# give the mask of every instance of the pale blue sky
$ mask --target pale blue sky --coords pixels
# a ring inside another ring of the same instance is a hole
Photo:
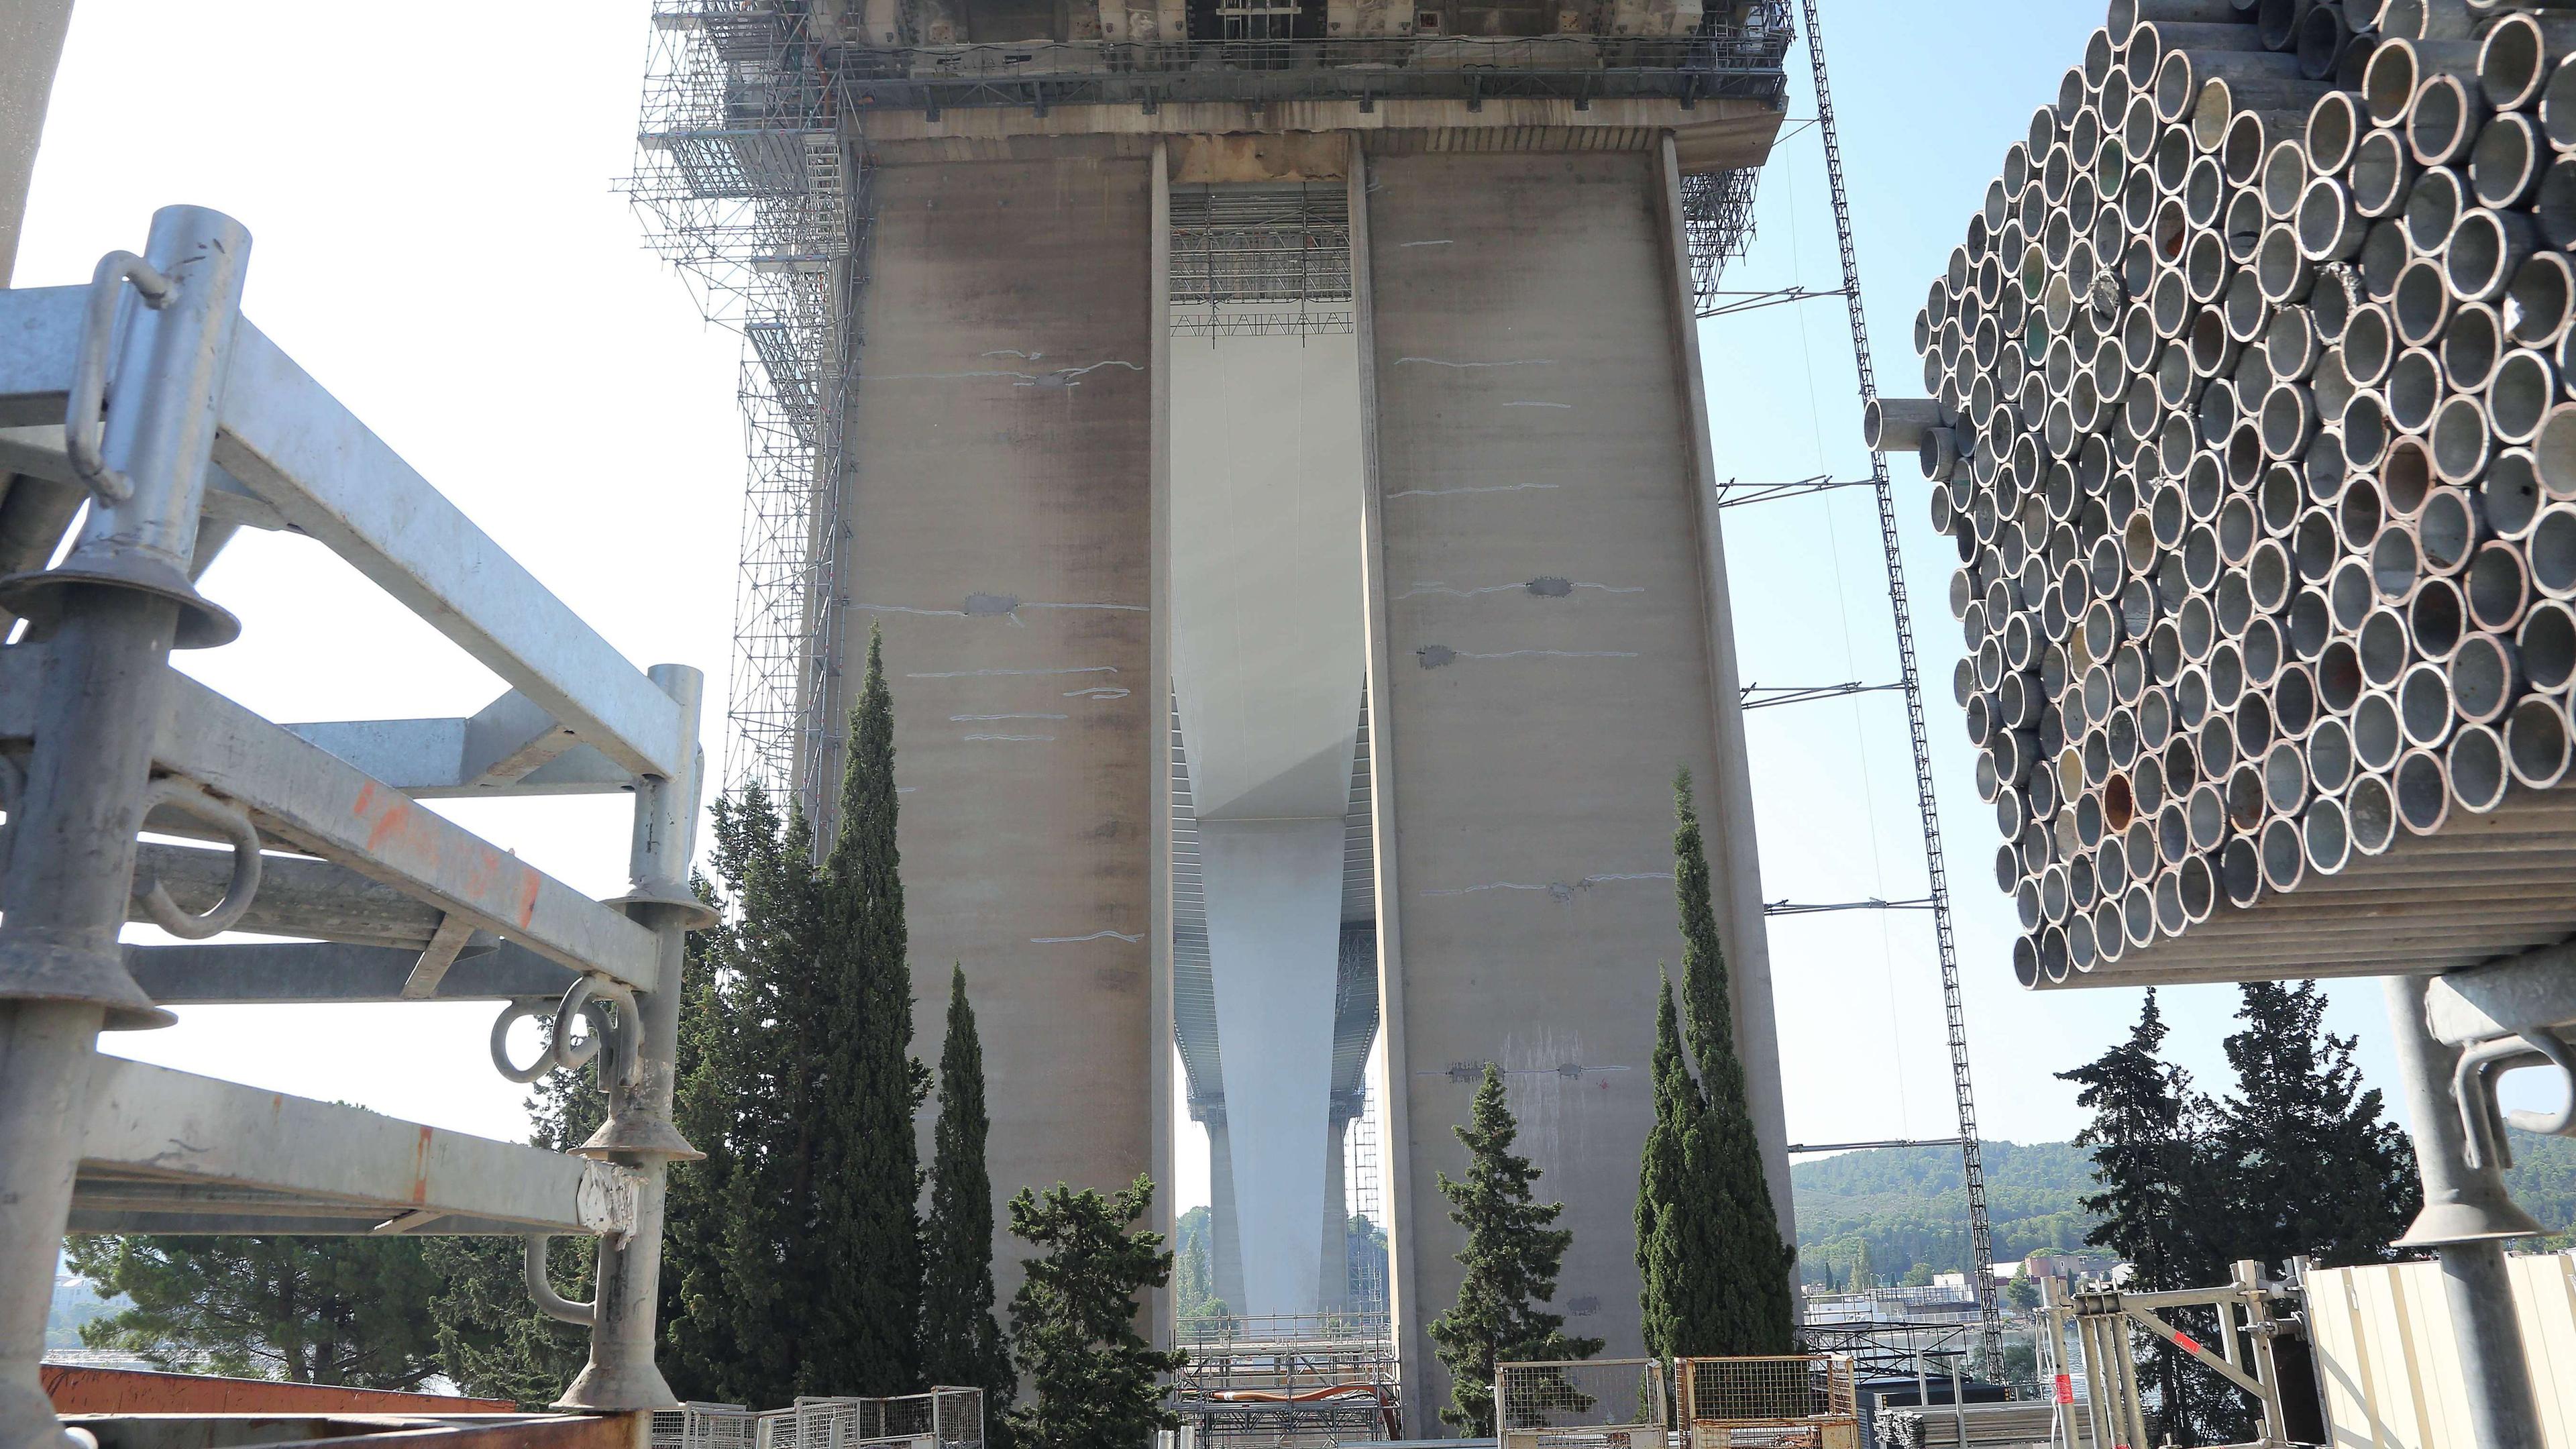
[[[138,245],[154,206],[184,200],[226,209],[255,233],[248,313],[640,664],[673,658],[724,678],[742,468],[731,337],[703,326],[678,281],[658,269],[612,179],[628,170],[646,31],[641,3],[421,10],[287,1],[235,8],[141,0],[80,0],[41,155],[17,280],[24,286],[79,281],[102,251]],[[2002,153],[2100,16],[2066,0],[1992,0],[1956,8],[1843,0],[1826,16],[1882,377],[1897,394],[1917,389],[1909,319]],[[1919,914],[1854,913],[1774,923],[1792,1137],[1809,1141],[1949,1133],[1951,1110],[1927,920]],[[2135,992],[2022,993],[2008,969],[2009,911],[1990,885],[1991,830],[1969,786],[1969,754],[1945,691],[1959,639],[1941,604],[1949,560],[1924,519],[1922,482],[1900,464],[1898,484],[1949,827],[1974,1059],[1986,1136],[2062,1139],[2080,1120],[2056,1071],[2095,1055],[2135,1014]],[[311,544],[246,535],[206,582],[247,624],[242,644],[188,662],[218,687],[278,718],[468,713],[499,685]],[[113,1039],[118,1051],[499,1136],[519,1131],[519,1095],[483,1062],[484,1006],[189,1010],[176,1030]],[[1768,897],[1814,901],[1923,893],[1901,708],[1880,695],[1759,712],[1753,732]],[[1730,511],[1727,519],[1745,678],[1782,685],[1893,677],[1877,532],[1865,490]],[[1708,324],[1704,339],[1721,473],[1763,481],[1864,467],[1840,304],[1827,300]],[[1759,241],[1728,286],[1833,285],[1835,260],[1813,127],[1786,140],[1762,186]],[[581,887],[608,895],[622,886],[621,803],[478,803],[453,812]],[[2173,991],[2176,1054],[2217,1087],[2232,987]],[[2338,987],[2329,1026],[2360,1035],[2374,1077],[2386,1061],[2377,985]],[[1815,114],[1797,49],[1792,121]]]

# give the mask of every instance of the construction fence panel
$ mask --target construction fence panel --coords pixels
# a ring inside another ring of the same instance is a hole
[[[928,1393],[891,1398],[805,1397],[786,1408],[756,1412],[740,1405],[695,1402],[653,1415],[648,1449],[918,1449],[981,1449],[983,1442],[982,1390],[941,1386]]]
[[[1791,1355],[1680,1359],[1676,1362],[1679,1417],[1688,1430],[1690,1449],[1718,1449],[1747,1444],[1815,1446],[1819,1449],[1851,1449],[1859,1442],[1853,1359],[1840,1353]]]
[[[1502,1449],[1661,1449],[1669,1420],[1666,1370],[1662,1361],[1646,1359],[1497,1364],[1496,1373],[1497,1426]]]
[[[2306,1276],[2308,1315],[2332,1445],[2337,1449],[2474,1449],[2454,1328],[2438,1264],[2430,1261],[2316,1270]],[[2542,1449],[2576,1449],[2576,1254],[2509,1255],[2509,1275],[2543,1433]]]

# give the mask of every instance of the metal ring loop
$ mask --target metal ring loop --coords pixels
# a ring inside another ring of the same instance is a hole
[[[130,500],[133,491],[130,479],[106,466],[101,451],[107,363],[122,282],[131,280],[144,304],[157,310],[167,305],[175,291],[171,280],[132,252],[116,251],[104,255],[96,267],[86,303],[84,325],[77,342],[65,424],[65,451],[68,462],[104,503],[113,506]]]
[[[551,1008],[543,998],[524,998],[511,1001],[493,1024],[488,1042],[494,1068],[509,1081],[530,1084],[552,1071],[584,1066],[614,1043],[606,1068],[613,1068],[629,1086],[640,1078],[640,1061],[634,1045],[640,1019],[634,997],[625,988],[603,978],[582,975]],[[551,1014],[551,1030],[546,1048],[525,1067],[512,1065],[506,1044],[510,1028],[520,1019],[547,1019]],[[577,1042],[570,1031],[577,1018],[588,1015],[591,1031]]]
[[[567,1069],[583,1066],[597,1055],[605,1039],[604,1025],[596,1014],[592,1016],[593,1031],[576,1044],[570,1034],[570,1029],[576,1017],[588,1008],[595,988],[593,977],[583,976],[576,979],[562,998],[553,1020],[551,1050],[556,1064]]]
[[[541,1019],[548,1014],[553,1003],[541,998],[521,998],[508,1002],[492,1027],[489,1042],[492,1064],[501,1075],[514,1083],[525,1084],[534,1082],[555,1068],[556,1060],[553,1045],[549,1044],[528,1067],[522,1068],[512,1065],[509,1058],[507,1037],[511,1027],[519,1019]]]
[[[2541,1027],[2523,1032],[2521,1037],[2560,1071],[2571,1093],[2569,1104],[2549,1113],[2514,1110],[2505,1113],[2507,1121],[2517,1129],[2543,1135],[2563,1136],[2576,1135],[2576,1053],[2572,1053],[2568,1043],[2551,1028]]]
[[[604,1046],[614,1045],[609,1058],[602,1066],[603,1084],[612,1070],[629,1086],[640,1076],[640,1061],[634,1047],[639,1011],[633,995],[624,987],[601,977],[583,976],[567,992],[556,1019],[555,1040],[565,1066],[576,1067],[591,1061]],[[576,1008],[589,1012],[595,1030],[579,1047],[566,1053],[561,1045],[568,1040],[567,1029]],[[615,1008],[614,1028],[603,1015],[603,1008]]]
[[[231,928],[249,908],[261,883],[261,838],[245,810],[213,796],[191,782],[174,777],[156,778],[145,791],[144,812],[166,804],[217,828],[233,847],[232,875],[225,894],[215,907],[202,915],[190,914],[177,905],[156,877],[141,894],[142,904],[153,923],[175,936],[193,940],[209,938]]]

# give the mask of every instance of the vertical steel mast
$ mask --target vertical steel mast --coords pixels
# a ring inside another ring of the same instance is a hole
[[[1873,450],[1871,463],[1910,734],[1932,913],[1937,939],[1949,1051],[1973,1246],[1975,1291],[1981,1314],[1981,1347],[1991,1373],[2000,1362],[2000,1320],[1992,1270],[1993,1256],[1943,845],[1940,837],[1920,673],[1913,645],[1911,617],[1890,479],[1884,455]],[[1817,0],[1802,0],[1805,30],[1859,388],[1864,407],[1877,393],[1837,128],[1820,32]]]

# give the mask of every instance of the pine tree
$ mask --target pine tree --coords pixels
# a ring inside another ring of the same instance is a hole
[[[2389,1261],[2389,1244],[2403,1233],[2420,1206],[2420,1185],[2408,1139],[2395,1124],[2385,1121],[2380,1090],[2363,1088],[2353,1057],[2355,1039],[2322,1032],[2325,1002],[2314,980],[2291,985],[2274,982],[2245,983],[2238,1018],[2245,1027],[2225,1039],[2224,1051],[2237,1079],[2236,1090],[2218,1106],[2214,1146],[2226,1183],[2227,1258],[2250,1258],[2272,1266],[2301,1253],[2328,1267]]]
[[[920,1235],[914,1115],[927,1093],[927,1076],[908,1054],[912,1030],[911,978],[898,846],[892,708],[884,673],[881,631],[872,631],[861,697],[851,717],[851,746],[842,784],[839,829],[822,874],[817,993],[798,1007],[818,1018],[827,1040],[838,1044],[819,1076],[815,1196],[824,1223],[817,1337],[805,1344],[808,1391],[884,1397],[919,1387]]]
[[[1012,1232],[1043,1251],[1026,1263],[1026,1279],[1011,1302],[1014,1361],[1027,1378],[1031,1397],[1008,1413],[1011,1431],[1022,1443],[1054,1449],[1137,1449],[1156,1428],[1178,1428],[1179,1417],[1166,1408],[1158,1378],[1179,1368],[1185,1355],[1152,1350],[1133,1329],[1140,1291],[1168,1283],[1174,1258],[1157,1232],[1130,1230],[1151,1203],[1153,1183],[1142,1175],[1110,1200],[1089,1189],[1077,1194],[1061,1183],[1042,1195],[1023,1188],[1009,1204]]]
[[[993,1209],[986,1160],[987,1121],[979,1037],[961,966],[953,969],[946,1038],[940,1059],[930,1209],[924,1231],[920,1348],[922,1377],[927,1384],[982,1387],[985,1391],[989,1445],[1009,1449],[999,1432],[1008,1426],[1002,1413],[1016,1395],[1016,1378],[994,1316],[995,1291],[992,1267]]]
[[[436,1326],[429,1307],[439,1279],[424,1261],[421,1240],[408,1238],[243,1236],[229,1237],[110,1235],[67,1239],[69,1265],[104,1297],[125,1296],[131,1305],[82,1325],[85,1346],[134,1350],[156,1367],[349,1387],[415,1389],[440,1371]]]
[[[2091,1148],[2099,1193],[2081,1199],[2081,1205],[2100,1220],[2084,1239],[2088,1245],[2108,1249],[2133,1266],[2135,1286],[2148,1291],[2212,1286],[2226,1277],[2225,1257],[2199,1228],[2211,1225],[2217,1180],[2207,1140],[2205,1103],[2192,1092],[2189,1074],[2159,1057],[2168,1030],[2151,987],[2129,1038],[2089,1064],[2057,1075],[2080,1086],[2077,1103],[2095,1114],[2074,1140],[2078,1147]],[[2139,1349],[2137,1375],[2158,1405],[2156,1433],[2186,1443],[2225,1442],[2244,1418],[2239,1395],[2207,1371],[2184,1363],[2181,1351],[2157,1339]],[[2195,1336],[2212,1331],[2182,1311],[2169,1316]]]
[[[2192,1209],[2186,1197],[2201,1174],[2190,1075],[2159,1057],[2168,1032],[2153,988],[2149,988],[2129,1038],[2089,1064],[2056,1075],[2079,1086],[2077,1104],[2094,1115],[2075,1138],[2075,1146],[2092,1149],[2095,1179],[2103,1191],[2080,1200],[2086,1211],[2101,1219],[2083,1241],[2111,1251],[2133,1266],[2142,1288],[2169,1289],[2191,1286],[2207,1265],[2208,1254],[2185,1230]]]
[[[1794,1323],[1791,1279],[1795,1248],[1783,1242],[1750,1112],[1744,1067],[1736,1046],[1730,982],[1714,912],[1710,871],[1686,768],[1675,777],[1675,880],[1684,950],[1683,995],[1688,1009],[1687,1040],[1699,1079],[1667,1089],[1660,1065],[1656,1090],[1660,1143],[1650,1137],[1649,1150],[1666,1158],[1646,1168],[1666,1185],[1656,1202],[1651,1237],[1640,1242],[1650,1348],[1674,1355],[1746,1355],[1790,1352]],[[1641,1181],[1641,1198],[1658,1189]]]
[[[1552,1300],[1571,1231],[1551,1227],[1563,1210],[1563,1204],[1536,1205],[1531,1187],[1539,1175],[1528,1159],[1511,1152],[1518,1128],[1505,1100],[1500,1071],[1489,1062],[1468,1123],[1454,1129],[1470,1153],[1465,1180],[1456,1182],[1441,1172],[1437,1185],[1451,1203],[1450,1218],[1466,1230],[1466,1246],[1456,1257],[1466,1268],[1456,1305],[1426,1326],[1437,1356],[1451,1378],[1451,1403],[1440,1411],[1441,1420],[1472,1438],[1495,1433],[1494,1375],[1497,1362],[1574,1360],[1592,1357],[1604,1346],[1601,1339],[1566,1337],[1563,1317],[1535,1306]]]
[[[830,1229],[821,1200],[823,1084],[852,1044],[827,1033],[825,989],[817,969],[821,893],[802,812],[785,813],[756,781],[738,797],[720,797],[713,808],[711,865],[726,894],[727,922],[703,934],[714,1001],[699,1059],[677,1086],[674,1120],[709,1159],[690,1168],[687,1191],[707,1214],[706,1240],[686,1263],[665,1267],[666,1282],[676,1277],[682,1309],[665,1328],[671,1353],[664,1375],[683,1396],[749,1404],[782,1405],[798,1394],[848,1392],[812,1371],[808,1347],[825,1339],[823,1238]]]
[[[732,1349],[726,1326],[709,1302],[691,1302],[692,1283],[702,1292],[719,1278],[731,1224],[727,1216],[739,1157],[734,1129],[729,1047],[736,1028],[733,984],[717,975],[733,937],[721,927],[690,936],[677,1053],[673,1119],[682,1136],[706,1155],[700,1161],[671,1164],[667,1181],[659,1327],[663,1346],[659,1358],[666,1380],[683,1399],[718,1400],[711,1388],[726,1377]],[[710,905],[720,904],[713,884],[699,876],[692,886]]]

